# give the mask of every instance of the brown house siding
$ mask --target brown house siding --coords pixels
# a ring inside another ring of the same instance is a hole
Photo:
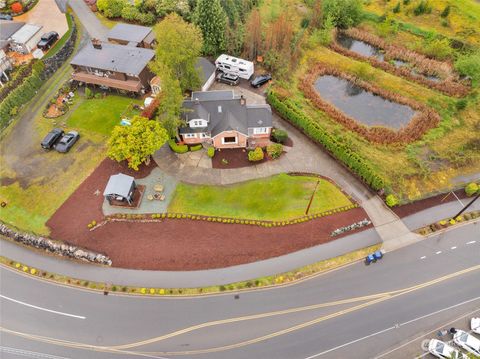
[[[213,139],[213,143],[215,148],[245,148],[247,145],[247,136],[236,131],[224,131],[219,134]],[[237,142],[236,144],[230,143],[222,144],[222,138],[224,138],[225,137],[237,137]]]

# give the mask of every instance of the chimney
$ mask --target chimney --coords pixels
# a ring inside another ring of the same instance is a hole
[[[95,49],[102,49],[102,45],[100,40],[95,38],[92,39],[92,44]]]
[[[240,100],[240,104],[242,105],[246,105],[246,100],[243,95],[241,95]]]

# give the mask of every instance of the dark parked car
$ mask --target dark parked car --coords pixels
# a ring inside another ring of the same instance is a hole
[[[235,86],[239,84],[239,76],[227,73],[219,73],[217,76],[217,81],[223,83],[228,84],[232,86]]]
[[[64,133],[63,129],[55,128],[47,134],[41,143],[41,147],[47,150],[51,149],[59,139]]]
[[[78,132],[74,131],[69,131],[71,132],[66,133],[55,146],[55,149],[59,152],[64,153],[68,152],[71,148],[78,140],[80,136]]]
[[[0,14],[0,20],[7,20],[12,21],[13,19],[13,17],[11,15],[7,14]]]
[[[257,88],[265,84],[271,80],[272,78],[270,74],[264,74],[259,76],[258,76],[253,79],[250,84],[251,84],[252,87]]]
[[[37,47],[43,50],[48,50],[55,42],[58,38],[59,36],[57,32],[53,31],[51,32],[45,33],[41,38],[37,45]]]

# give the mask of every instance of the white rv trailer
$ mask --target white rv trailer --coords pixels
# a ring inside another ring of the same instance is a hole
[[[215,62],[216,68],[222,72],[237,75],[241,78],[248,80],[254,73],[254,66],[253,62],[252,62],[231,56],[225,54],[221,54]]]

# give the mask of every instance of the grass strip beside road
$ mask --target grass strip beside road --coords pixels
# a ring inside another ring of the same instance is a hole
[[[206,287],[188,288],[151,288],[131,286],[126,286],[74,278],[65,275],[53,273],[32,267],[28,265],[0,256],[0,265],[22,273],[59,284],[64,285],[81,288],[94,291],[114,293],[125,295],[156,296],[168,297],[173,296],[177,297],[209,295],[266,288],[270,288],[282,285],[291,285],[314,277],[327,271],[333,270],[360,260],[369,254],[379,249],[382,245],[378,244],[355,251],[336,257],[305,266],[289,272],[223,285],[218,285]]]

